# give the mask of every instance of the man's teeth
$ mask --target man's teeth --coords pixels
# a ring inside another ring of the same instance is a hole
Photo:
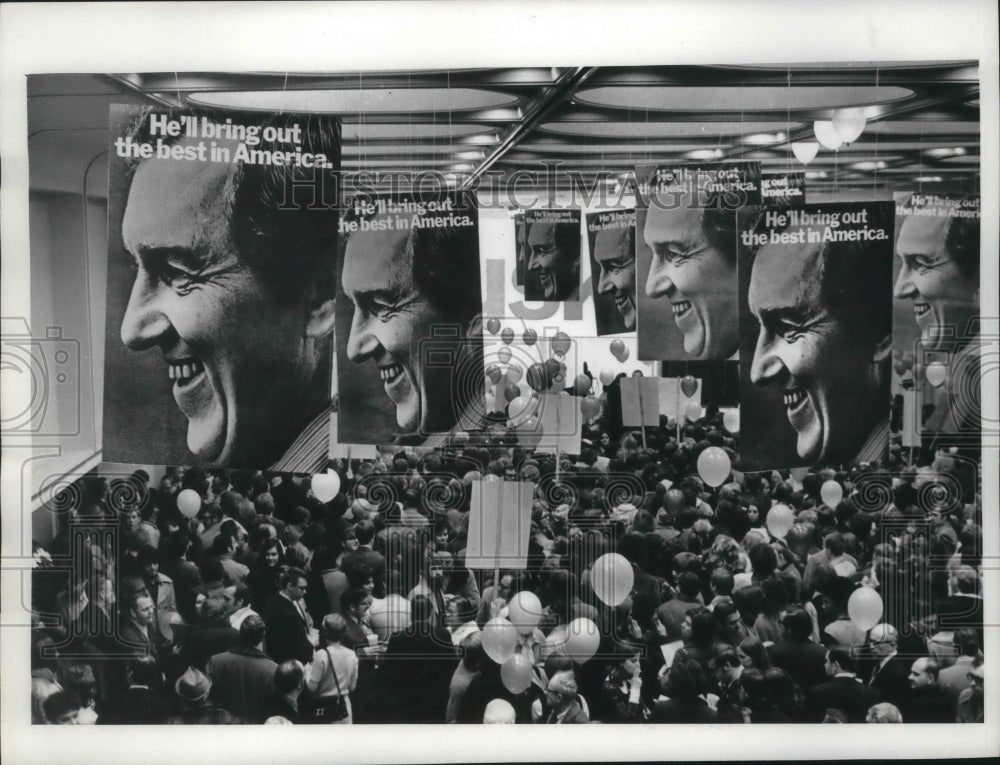
[[[379,368],[380,376],[382,381],[385,382],[393,380],[401,374],[403,370],[402,366],[398,364],[394,364]]]
[[[783,397],[785,407],[789,409],[795,408],[806,398],[806,394],[802,391],[798,389],[784,392]]]
[[[680,301],[682,302],[672,303],[671,305],[674,316],[680,315],[692,307],[690,301]]]
[[[179,381],[183,383],[201,373],[204,369],[203,364],[197,360],[181,363],[176,363],[168,362],[168,375],[169,379]]]
[[[620,306],[625,304],[629,301],[629,297],[626,295],[616,295],[615,300],[616,304]]]
[[[926,303],[918,303],[914,305],[914,311],[917,317],[921,316],[930,311],[930,305]]]

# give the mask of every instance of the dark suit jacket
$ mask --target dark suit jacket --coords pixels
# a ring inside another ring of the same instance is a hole
[[[265,647],[268,654],[278,664],[291,659],[297,659],[305,665],[312,660],[314,649],[308,638],[307,627],[301,615],[290,601],[279,592],[273,595],[265,602],[261,615],[266,625]]]
[[[878,671],[878,663],[874,664],[868,677],[868,684],[880,692],[884,700],[902,708],[906,699],[911,693],[908,676],[913,662],[913,658],[905,658],[898,655],[892,657],[882,669]]]
[[[941,688],[936,683],[916,689],[910,689],[909,694],[900,707],[904,723],[945,723],[954,721],[956,712],[954,705],[950,705],[946,696]]]
[[[825,670],[825,662],[827,649],[822,645],[808,641],[796,641],[782,640],[768,647],[768,654],[773,665],[786,671],[796,683],[806,690],[823,682],[827,676]]]
[[[826,682],[816,685],[809,694],[810,715],[813,722],[822,722],[826,709],[835,708],[845,713],[855,722],[864,722],[868,708],[881,701],[881,695],[877,689],[864,685],[858,678],[836,677]]]
[[[976,629],[980,640],[980,645],[983,645],[983,598],[960,596],[949,596],[936,603],[935,612],[938,618],[938,629],[950,631],[962,628],[969,628]]]
[[[408,628],[391,636],[380,666],[382,692],[386,696],[385,700],[397,707],[393,723],[443,723],[450,691],[450,680],[459,660],[446,629],[425,624],[413,624]]]
[[[227,619],[223,621],[209,624],[193,625],[185,629],[181,656],[185,664],[204,672],[209,660],[213,656],[227,651],[239,645],[239,633],[229,623]]]

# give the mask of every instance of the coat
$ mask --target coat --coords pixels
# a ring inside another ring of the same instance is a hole
[[[864,685],[857,677],[840,676],[814,686],[808,696],[811,721],[822,722],[826,709],[833,708],[840,710],[850,717],[853,722],[864,722],[869,708],[873,705],[881,701],[881,695],[877,689]]]
[[[314,649],[308,638],[308,627],[301,614],[289,599],[279,592],[271,596],[265,603],[261,613],[266,625],[265,649],[275,662],[280,663],[292,659],[296,659],[307,665],[312,659]]]
[[[211,657],[207,662],[206,673],[212,682],[211,699],[219,705],[251,723],[263,723],[263,707],[268,697],[273,691],[275,671],[278,665],[260,649],[237,647]]]

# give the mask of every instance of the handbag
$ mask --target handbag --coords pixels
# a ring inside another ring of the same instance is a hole
[[[324,649],[330,662],[330,669],[334,678],[338,694],[334,696],[327,696],[313,699],[305,720],[306,724],[324,724],[335,723],[345,719],[349,716],[346,700],[341,693],[339,682],[333,663],[332,657],[328,647]]]

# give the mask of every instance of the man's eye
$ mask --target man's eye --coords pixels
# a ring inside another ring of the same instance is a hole
[[[190,287],[193,279],[192,275],[168,265],[162,265],[157,271],[156,275],[159,281],[166,286],[180,290],[184,290]]]

